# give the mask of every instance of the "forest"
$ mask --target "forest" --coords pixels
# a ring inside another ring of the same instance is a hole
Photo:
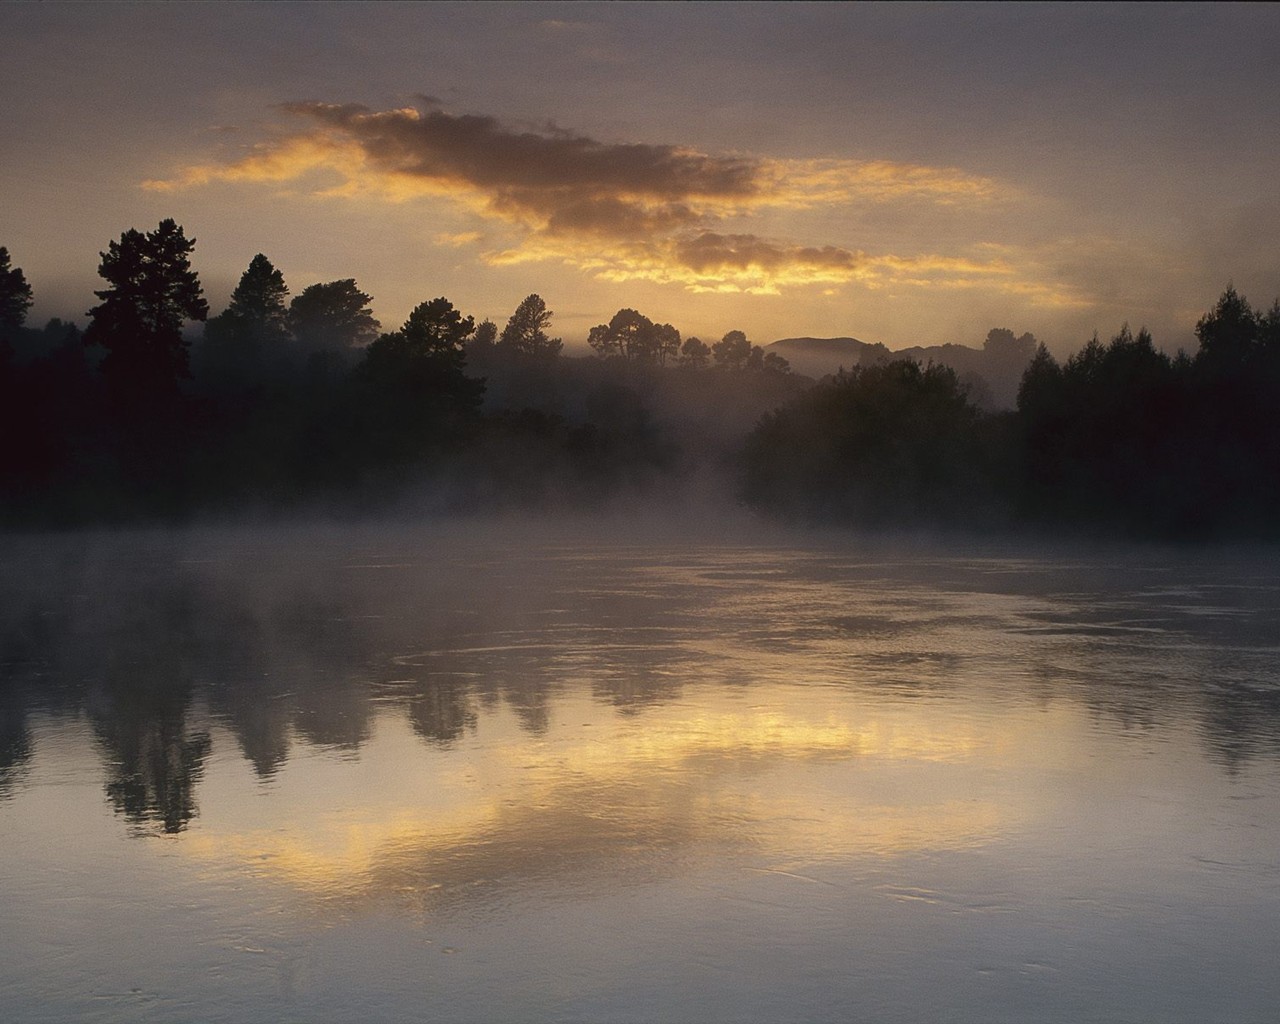
[[[523,299],[503,327],[465,315],[443,296],[422,301],[399,328],[385,332],[355,279],[312,284],[294,295],[265,254],[253,257],[224,309],[212,317],[191,258],[196,243],[171,219],[150,232],[126,231],[101,254],[102,287],[84,330],[55,318],[39,329],[26,324],[35,291],[6,248],[0,250],[0,524],[9,530],[183,520],[218,515],[278,516],[317,510],[355,516],[395,510],[440,514],[520,508],[579,509],[660,503],[664,497],[720,487],[758,513],[795,522],[856,526],[1045,531],[1165,539],[1271,537],[1280,521],[1280,301],[1262,311],[1229,287],[1196,324],[1197,352],[1165,354],[1146,331],[1124,326],[1105,343],[1096,335],[1062,363],[1027,334],[1017,340],[1025,365],[1013,410],[980,402],[981,384],[942,364],[884,355],[817,380],[792,372],[787,360],[734,329],[710,344],[627,308],[589,331],[590,357],[566,356],[552,331],[553,313],[537,293]],[[995,329],[987,345],[1013,343],[1012,331]]]

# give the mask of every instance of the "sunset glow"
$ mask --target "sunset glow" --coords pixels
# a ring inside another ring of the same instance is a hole
[[[588,328],[626,306],[706,337],[737,327],[763,343],[784,336],[853,336],[897,348],[953,342],[977,346],[992,325],[1033,332],[1062,354],[1126,321],[1148,324],[1163,347],[1191,346],[1193,321],[1229,280],[1251,296],[1280,292],[1269,244],[1280,217],[1271,189],[1274,148],[1259,130],[1275,107],[1276,84],[1248,54],[1272,52],[1280,22],[1268,8],[895,8],[803,5],[746,7],[730,20],[703,6],[328,6],[306,12],[307,53],[293,50],[301,9],[112,6],[100,8],[15,4],[0,15],[16,56],[3,73],[13,112],[0,165],[14,197],[0,224],[4,242],[35,287],[33,319],[82,318],[91,303],[95,254],[122,231],[172,216],[200,241],[194,258],[215,314],[254,252],[268,253],[295,294],[315,281],[356,277],[384,323],[397,323],[423,298],[443,293],[474,317],[501,319],[531,290],[545,296],[571,351],[580,350]],[[1217,54],[1235,54],[1224,74]]]

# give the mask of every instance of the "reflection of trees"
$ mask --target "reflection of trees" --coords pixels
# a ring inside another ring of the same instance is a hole
[[[509,668],[504,672],[487,675],[475,683],[482,698],[499,697],[514,711],[523,729],[534,735],[543,735],[549,727],[552,690],[557,682],[540,672],[526,673]]]
[[[211,741],[206,732],[188,733],[187,718],[193,690],[192,666],[201,660],[200,632],[205,623],[203,606],[185,580],[164,578],[144,590],[131,593],[100,614],[108,621],[103,640],[103,671],[89,701],[89,715],[105,754],[106,792],[116,810],[135,826],[158,824],[168,833],[180,832],[196,814],[195,791]]]
[[[187,734],[185,700],[162,697],[158,699],[127,700],[113,706],[95,722],[95,730],[106,751],[106,792],[116,810],[134,825],[159,824],[167,834],[182,831],[197,813],[194,792],[212,741],[207,733]]]
[[[1243,684],[1224,686],[1215,684],[1205,689],[1202,728],[1213,758],[1234,774],[1250,761],[1265,756],[1280,757],[1280,690],[1265,684],[1259,686]]]
[[[244,755],[252,765],[257,776],[262,779],[270,778],[286,763],[289,754],[291,708],[279,695],[263,686],[255,687],[255,683],[265,681],[247,676],[211,691],[210,698],[211,710],[225,721],[235,737]]]
[[[371,731],[370,696],[367,686],[359,680],[338,676],[329,679],[313,681],[307,688],[296,695],[293,717],[294,726],[299,736],[314,745],[355,750],[368,739]]]
[[[684,681],[681,676],[670,673],[652,663],[633,666],[619,666],[592,681],[592,692],[596,699],[611,705],[623,714],[637,714],[647,707],[670,702],[679,698]]]
[[[31,739],[26,720],[26,708],[16,695],[7,690],[0,691],[0,799],[8,795],[14,782],[24,773],[32,753]]]
[[[367,638],[352,625],[352,617],[338,600],[316,596],[306,582],[282,595],[257,595],[241,590],[208,602],[207,616],[216,621],[216,645],[211,645],[201,668],[211,710],[227,724],[259,778],[270,778],[286,762],[295,730],[303,739],[319,745],[354,748],[368,738],[370,713],[368,688],[356,680],[358,666],[367,655]]]
[[[1273,654],[1275,623],[1280,620],[1280,594],[1265,575],[1259,576],[1244,567],[1210,563],[1206,571],[1195,564],[1159,568],[1122,564],[1112,567],[1087,566],[1088,582],[1072,579],[1068,596],[1026,618],[1040,640],[1031,650],[1030,676],[1036,693],[1047,700],[1066,695],[1131,732],[1149,733],[1190,721],[1199,728],[1210,758],[1229,772],[1258,757],[1280,757],[1280,685]],[[1158,588],[1176,583],[1176,597]]]
[[[445,746],[451,745],[467,732],[474,732],[478,719],[467,684],[460,680],[437,677],[418,683],[408,702],[409,718],[416,733],[424,739]]]
[[[1194,720],[1214,761],[1231,771],[1257,758],[1280,757],[1280,699],[1270,647],[1279,598],[1268,586],[1216,587],[1235,570],[1188,560],[1175,569],[1186,600],[1149,599],[1130,566],[1077,565],[1048,579],[1017,569],[982,583],[997,605],[991,619],[972,619],[973,573],[962,565],[905,559],[893,568],[844,566],[834,577],[816,561],[797,562],[777,579],[731,573],[722,586],[714,558],[691,571],[635,578],[645,555],[570,557],[560,553],[506,558],[466,551],[394,572],[356,565],[341,573],[330,558],[302,568],[291,550],[272,563],[182,563],[170,555],[117,555],[94,562],[9,559],[13,572],[0,605],[0,792],[11,787],[32,757],[32,713],[86,712],[101,745],[108,797],[129,822],[176,832],[197,814],[197,790],[211,742],[205,711],[229,730],[258,777],[269,778],[285,764],[295,741],[353,751],[370,737],[375,713],[399,710],[425,741],[448,748],[478,730],[482,716],[507,708],[529,734],[547,732],[558,701],[586,694],[626,715],[677,700],[689,679],[745,682],[802,666],[813,655],[844,667],[864,693],[959,694],[984,655],[960,654],[966,632],[981,637],[1002,629],[1015,602],[1031,602],[1009,647],[990,654],[994,668],[1017,676],[1021,699],[1069,699],[1129,729],[1147,732]],[[774,620],[758,610],[771,593],[782,611]],[[746,600],[740,587],[773,589]],[[722,598],[699,586],[712,578]]]
[[[264,609],[271,636],[271,669],[277,688],[285,681],[294,728],[302,738],[316,745],[356,749],[370,736],[372,714],[370,689],[359,668],[367,656],[370,639],[359,626],[348,595],[315,593],[309,584]],[[255,695],[243,694],[244,699],[253,700]]]

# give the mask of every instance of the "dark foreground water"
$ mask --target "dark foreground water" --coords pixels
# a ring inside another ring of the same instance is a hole
[[[834,540],[679,543],[614,522],[591,531],[525,525],[224,531],[0,540],[0,1017],[6,1021],[758,1020],[1275,1021],[1280,1017],[1280,567],[1274,551],[1039,552]]]

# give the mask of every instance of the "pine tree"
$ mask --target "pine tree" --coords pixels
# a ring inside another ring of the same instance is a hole
[[[213,381],[215,387],[236,389],[260,384],[265,370],[264,356],[283,345],[290,336],[285,299],[289,292],[282,275],[263,254],[257,254],[242,275],[226,309],[206,324],[203,342],[198,354],[197,377]]]
[[[500,348],[509,352],[534,358],[553,358],[561,352],[562,342],[560,338],[550,338],[546,332],[553,314],[546,307],[544,300],[536,294],[531,294],[520,303],[503,330],[498,343]]]
[[[127,231],[103,253],[99,273],[111,287],[94,293],[103,301],[87,313],[92,319],[85,336],[85,345],[98,345],[107,350],[100,369],[120,396],[143,403],[176,394],[179,379],[189,376],[189,347],[182,333],[185,320],[205,320],[208,310],[197,275],[191,268],[189,258],[195,244],[172,219],[165,219],[154,232],[144,234],[134,229]]]
[[[484,382],[466,377],[464,344],[475,328],[473,318],[462,314],[443,296],[416,306],[400,330],[384,335],[368,346],[355,378],[367,390],[360,407],[376,457],[393,461],[411,460],[449,446],[466,432],[476,417],[484,390]]]
[[[288,312],[285,303],[289,290],[280,271],[274,267],[266,256],[259,253],[253,259],[244,273],[231,297],[228,307],[221,316],[232,322],[242,331],[261,342],[281,341],[288,337]]]
[[[311,285],[291,301],[288,319],[296,339],[310,350],[347,350],[367,345],[377,338],[380,326],[369,308],[371,297],[360,291],[354,278]]]
[[[27,312],[33,301],[31,288],[20,268],[11,268],[10,254],[6,248],[0,246],[0,339],[21,327],[25,320]]]

